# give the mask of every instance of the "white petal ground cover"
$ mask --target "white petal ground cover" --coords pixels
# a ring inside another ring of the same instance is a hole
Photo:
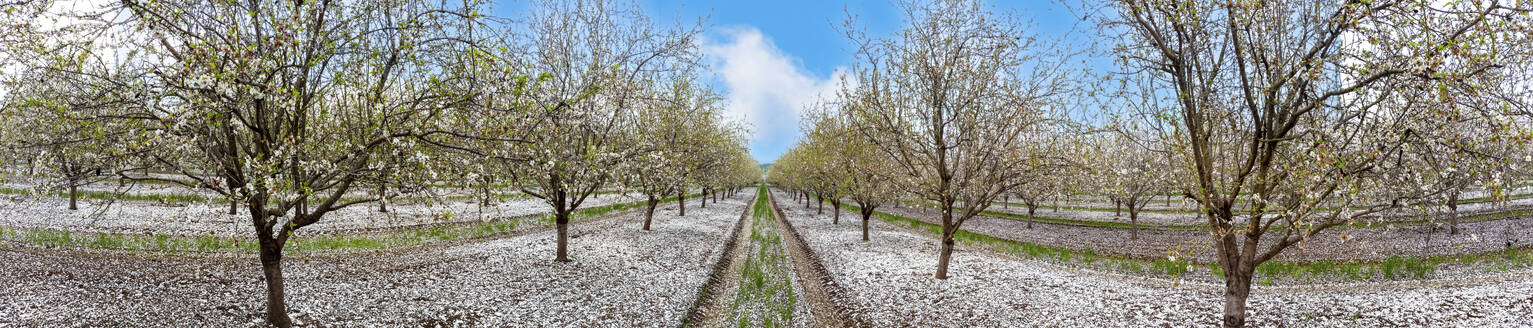
[[[120,201],[112,203],[80,202],[80,210],[67,210],[67,198],[12,196],[0,197],[0,226],[16,229],[49,229],[91,233],[95,232],[187,236],[243,237],[251,235],[250,218],[244,208],[234,215],[227,214],[227,204],[180,204],[173,206],[141,201]],[[466,222],[524,216],[551,212],[552,208],[540,199],[524,197],[505,200],[489,207],[481,207],[474,201],[452,201],[433,204],[411,203],[390,204],[386,213],[376,211],[377,204],[365,204],[344,208],[328,214],[318,222],[299,231],[306,235],[364,232],[368,230],[385,229],[439,223]],[[638,196],[630,194],[597,194],[587,199],[580,208],[588,208],[641,200]]]
[[[1393,256],[1444,256],[1502,251],[1512,247],[1533,247],[1533,217],[1461,223],[1462,234],[1452,235],[1446,228],[1429,225],[1399,225],[1375,227],[1339,227],[1323,231],[1301,245],[1291,248],[1278,256],[1279,260],[1381,260]],[[1131,228],[1101,227],[1035,222],[1030,230],[1026,221],[1020,219],[980,216],[966,222],[961,229],[1007,239],[1077,250],[1091,250],[1099,254],[1115,254],[1143,258],[1165,258],[1172,250],[1181,250],[1181,257],[1212,261],[1215,256],[1208,233],[1202,230],[1164,229],[1142,226],[1134,240]],[[883,211],[940,225],[936,210],[904,207],[896,209],[879,208]],[[1264,247],[1274,242],[1278,237],[1271,237],[1261,240]]]
[[[953,256],[949,280],[933,279],[939,244],[934,235],[910,231],[873,219],[869,242],[862,242],[857,217],[833,226],[828,209],[822,216],[800,205],[782,203],[782,209],[836,280],[857,300],[852,312],[861,319],[881,327],[918,327],[1111,326],[1153,327],[1216,326],[1222,313],[1222,284],[1137,278],[1072,269],[1040,261],[1018,259],[960,245]],[[1254,286],[1249,323],[1259,326],[1301,326],[1340,327],[1369,326],[1486,327],[1516,327],[1533,325],[1533,271],[1525,270],[1490,275],[1426,281],[1273,287]],[[786,194],[778,193],[778,199],[792,199]]]
[[[552,230],[471,243],[319,258],[288,257],[284,262],[289,304],[295,319],[307,326],[342,327],[411,326],[559,327],[572,326],[668,327],[677,325],[693,302],[730,230],[752,195],[744,192],[702,209],[690,200],[687,216],[677,217],[674,202],[657,211],[652,231],[640,231],[643,211],[627,211],[610,218],[579,222],[571,226],[570,263],[553,263],[554,245]],[[193,326],[240,327],[259,326],[265,291],[255,259],[156,258],[0,248],[0,315],[0,327],[67,326]]]
[[[1073,205],[1062,205],[1063,209],[1057,210],[1041,206],[1032,213],[1037,217],[1081,221],[1110,222],[1126,224],[1131,223],[1129,210],[1125,209],[1120,213],[1113,211],[1112,203],[1077,203]],[[1199,219],[1194,207],[1182,206],[1162,207],[1163,203],[1152,202],[1150,206],[1138,214],[1138,224],[1142,226],[1190,226],[1207,225],[1206,220]],[[1526,213],[1533,208],[1533,197],[1508,200],[1506,203],[1484,202],[1469,203],[1459,205],[1459,214],[1461,218],[1471,218],[1476,216],[1506,213]],[[1444,208],[1436,208],[1432,214],[1424,214],[1417,209],[1406,209],[1374,215],[1366,216],[1358,221],[1384,224],[1403,221],[1434,220],[1443,224],[1449,222]],[[1026,216],[1027,208],[1019,206],[1003,206],[998,203],[988,207],[988,211]],[[1080,207],[1072,208],[1070,206],[1088,206],[1090,210]],[[1476,218],[1475,221],[1483,221],[1487,218]]]

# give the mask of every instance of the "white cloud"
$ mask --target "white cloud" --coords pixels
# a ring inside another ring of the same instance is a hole
[[[782,52],[769,38],[753,27],[722,29],[719,40],[711,39],[704,41],[703,50],[713,72],[727,90],[726,114],[728,118],[749,123],[753,126],[755,140],[788,136],[797,136],[800,114],[805,106],[819,100],[830,100],[846,72],[843,67],[837,67],[829,77],[823,78],[817,77],[805,69],[796,57]],[[767,151],[780,153],[784,149]]]

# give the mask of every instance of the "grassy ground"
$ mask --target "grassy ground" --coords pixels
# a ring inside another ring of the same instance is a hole
[[[251,238],[207,236],[188,237],[180,236],[103,233],[83,233],[49,229],[16,229],[0,226],[0,240],[33,247],[74,249],[125,251],[172,254],[191,253],[218,253],[255,254],[257,249],[256,242]],[[364,251],[416,246],[439,242],[485,238],[508,234],[525,225],[553,226],[552,214],[517,219],[444,225],[375,234],[299,237],[290,239],[287,249],[300,252]],[[576,210],[574,219],[590,218],[645,206],[644,200]],[[664,202],[676,201],[675,196],[664,200]]]
[[[1272,284],[1274,279],[1290,279],[1301,281],[1320,279],[1353,280],[1380,279],[1390,280],[1426,278],[1445,265],[1479,265],[1487,269],[1502,271],[1533,266],[1533,250],[1514,248],[1499,252],[1427,257],[1394,256],[1382,261],[1331,261],[1303,262],[1269,261],[1258,266],[1256,274],[1259,283]],[[1171,256],[1152,259],[1097,254],[1091,250],[1076,250],[1006,239],[960,229],[955,235],[956,241],[1019,257],[1043,259],[1126,273],[1163,275],[1173,277],[1183,277],[1189,274],[1206,274],[1222,279],[1223,273],[1215,263],[1197,263]],[[940,236],[942,227],[916,219],[875,211],[875,216],[887,222]],[[843,204],[843,209],[858,211],[858,206]]]
[[[759,188],[757,201],[754,205],[750,229],[750,247],[746,249],[750,254],[741,267],[739,291],[730,304],[730,322],[736,323],[738,327],[783,327],[792,321],[797,300],[792,284],[792,272],[789,267],[788,256],[781,235],[777,229],[776,218],[768,204],[768,197],[764,188]]]

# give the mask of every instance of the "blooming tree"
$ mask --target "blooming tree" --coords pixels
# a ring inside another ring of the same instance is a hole
[[[867,38],[849,27],[850,38],[859,46],[855,93],[860,105],[849,107],[855,125],[873,136],[869,138],[893,163],[904,179],[896,179],[905,190],[920,198],[934,203],[941,213],[942,241],[935,278],[946,279],[955,236],[963,223],[981,213],[996,200],[1040,173],[1029,159],[1027,135],[1038,133],[1049,111],[1061,108],[1051,100],[1063,92],[1067,76],[1048,45],[1028,35],[1018,22],[1005,15],[996,14],[977,1],[901,2],[907,25],[891,38]]]
[[[1245,325],[1252,275],[1256,266],[1326,229],[1426,197],[1396,183],[1410,168],[1402,159],[1407,145],[1439,144],[1454,152],[1487,154],[1470,143],[1453,142],[1450,120],[1457,115],[1498,127],[1487,132],[1501,138],[1523,140],[1532,137],[1512,115],[1515,107],[1497,104],[1508,99],[1487,97],[1504,76],[1516,74],[1500,70],[1508,61],[1525,60],[1526,48],[1508,49],[1528,38],[1530,21],[1520,14],[1531,8],[1516,8],[1497,2],[1361,1],[1275,1],[1245,2],[1191,1],[1114,1],[1111,9],[1117,14],[1105,25],[1119,42],[1116,52],[1131,71],[1151,73],[1157,94],[1174,104],[1168,115],[1145,114],[1175,128],[1168,136],[1188,170],[1177,179],[1195,200],[1208,223],[1226,283],[1223,324],[1231,328]],[[1495,161],[1495,156],[1466,156],[1464,160]],[[1469,111],[1453,104],[1476,104]]]
[[[400,154],[384,150],[412,149],[419,138],[435,134],[438,122],[462,96],[438,88],[443,83],[459,77],[437,49],[476,42],[463,31],[479,24],[478,4],[452,6],[418,1],[290,2],[121,1],[80,13],[64,13],[68,26],[52,30],[30,30],[50,37],[27,38],[28,44],[7,49],[14,58],[22,58],[28,72],[46,72],[46,82],[80,90],[110,90],[88,100],[109,106],[38,106],[86,121],[109,122],[118,129],[111,135],[98,135],[88,139],[115,138],[123,143],[122,153],[135,157],[133,166],[119,168],[120,179],[155,180],[218,192],[248,209],[267,288],[267,322],[289,327],[281,263],[283,248],[296,232],[336,210],[378,200],[342,197],[384,170],[393,181],[429,181],[434,172],[408,169],[431,159],[419,153]],[[112,38],[117,47],[55,53],[56,42],[94,43],[97,38]],[[126,171],[152,169],[181,176],[127,175]]]

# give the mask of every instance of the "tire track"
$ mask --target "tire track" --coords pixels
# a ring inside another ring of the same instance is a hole
[[[843,304],[851,304],[854,300],[849,299],[844,289],[832,277],[817,254],[810,249],[780,209],[770,191],[766,193],[773,212],[778,218],[779,229],[787,232],[783,237],[792,259],[794,270],[808,302],[813,316],[821,327],[873,327],[868,323],[859,321]]]
[[[695,299],[693,305],[684,318],[681,327],[719,327],[727,317],[727,295],[738,288],[740,282],[737,273],[748,254],[743,250],[747,245],[742,239],[746,238],[741,232],[760,195],[753,197],[744,208],[729,236],[717,261],[707,281]]]

